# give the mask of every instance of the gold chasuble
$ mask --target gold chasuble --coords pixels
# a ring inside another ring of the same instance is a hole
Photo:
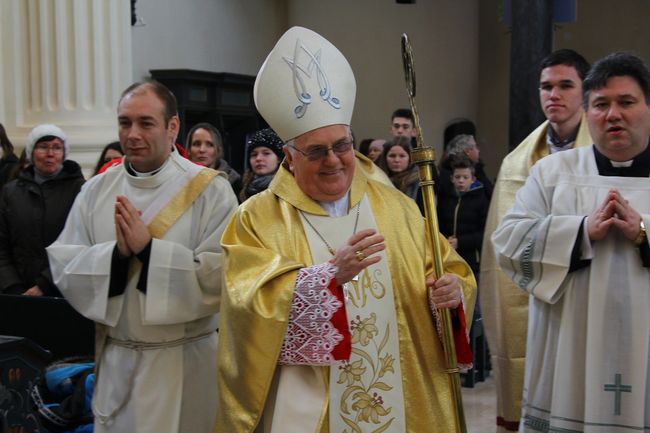
[[[547,133],[549,124],[546,120],[504,158],[495,185],[485,226],[482,251],[480,276],[481,296],[481,309],[497,386],[497,432],[517,431],[521,414],[527,333],[529,295],[515,285],[511,279],[498,266],[491,241],[491,236],[506,213],[514,204],[517,191],[523,186],[530,172],[531,167],[540,159],[548,155]],[[592,141],[583,114],[574,147],[590,145]]]
[[[222,242],[225,253],[225,289],[222,295],[218,369],[219,397],[216,432],[227,433],[237,432],[296,431],[303,433],[352,432],[354,422],[365,432],[386,426],[385,432],[414,433],[445,433],[453,430],[453,410],[449,380],[444,371],[444,358],[428,304],[425,277],[432,272],[432,259],[427,249],[425,224],[414,201],[393,188],[366,177],[363,170],[356,169],[349,197],[349,215],[331,219],[320,205],[301,192],[287,168],[282,165],[268,189],[243,203],[225,231]],[[330,258],[327,248],[303,221],[301,211],[322,234],[327,230],[328,242],[337,246],[352,234],[357,206],[359,210],[358,230],[374,226],[385,238],[386,251],[378,266],[369,267],[356,281],[348,284],[345,306],[353,342],[352,356],[348,363],[334,361],[331,367],[277,365],[292,306],[298,270],[323,263]],[[466,317],[472,317],[476,294],[474,278],[468,267],[440,235],[445,271],[459,275],[465,300]],[[276,414],[270,421],[267,414]]]

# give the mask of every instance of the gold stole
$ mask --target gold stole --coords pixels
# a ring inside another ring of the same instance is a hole
[[[219,173],[214,170],[204,168],[199,171],[178,193],[169,200],[148,225],[149,231],[153,238],[162,238],[167,231],[187,210],[211,182]]]
[[[397,320],[391,276],[386,255],[382,252],[380,262],[365,269],[359,276],[358,280],[346,284],[346,311],[352,337],[352,354],[349,362],[337,362],[330,367],[329,386],[329,428],[331,433],[340,433],[345,431],[364,432],[382,431],[389,432],[406,432]],[[354,229],[356,212],[352,211],[344,217],[327,217],[308,214],[307,218],[334,248],[344,245]],[[331,258],[325,243],[303,219],[303,225],[310,247],[314,263],[323,263]],[[370,228],[378,230],[366,195],[360,202],[358,231]]]

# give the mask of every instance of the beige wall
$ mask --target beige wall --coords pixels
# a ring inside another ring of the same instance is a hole
[[[400,54],[400,34],[407,31],[413,44],[418,87],[417,100],[426,141],[440,150],[443,130],[447,121],[456,117],[468,117],[476,122],[488,173],[495,177],[502,158],[507,152],[510,30],[499,19],[502,0],[419,0],[415,5],[400,5],[391,0],[137,0],[137,12],[145,24],[131,28],[133,80],[147,76],[150,69],[191,69],[254,75],[279,36],[291,25],[302,25],[317,31],[333,42],[348,57],[357,78],[358,88],[353,127],[358,138],[388,136],[389,114],[396,108],[408,106]],[[650,62],[650,27],[646,24],[650,13],[650,0],[583,0],[578,2],[578,19],[577,23],[557,25],[555,33],[555,48],[570,47],[582,52],[590,62],[614,50],[634,50]],[[0,123],[13,115],[10,102],[0,106]],[[12,135],[19,143],[25,133],[21,130],[19,135]],[[0,99],[13,99],[4,91]],[[2,76],[12,85],[6,73]]]
[[[509,29],[499,21],[499,10],[502,0],[482,0],[480,4],[479,65],[478,135],[482,146],[482,157],[489,175],[496,176],[502,158],[508,153],[508,107],[510,39]],[[643,0],[620,0],[616,2],[605,0],[584,0],[577,2],[577,23],[556,24],[554,39],[554,49],[565,48],[575,49],[592,62],[613,51],[634,51],[650,63],[650,27],[647,22],[650,15],[650,2]]]
[[[478,41],[479,15],[478,0],[421,0],[413,5],[400,5],[390,0],[288,0],[289,9],[288,24],[305,26],[323,35],[341,50],[351,64],[357,80],[357,100],[352,126],[358,139],[369,137],[385,137],[389,135],[390,115],[395,108],[409,106],[404,81],[400,47],[400,35],[406,31],[413,45],[417,83],[416,99],[426,142],[440,150],[444,125],[450,119],[463,116],[476,120],[478,101]]]
[[[358,138],[389,136],[390,113],[396,108],[408,106],[401,61],[400,35],[407,31],[413,44],[416,67],[418,93],[416,97],[426,142],[440,147],[445,123],[455,117],[477,118],[478,92],[478,31],[479,27],[478,0],[422,0],[413,5],[397,5],[394,0],[244,0],[240,1],[222,0],[137,0],[137,11],[147,25],[133,27],[133,67],[135,80],[147,75],[150,69],[183,68],[254,75],[278,38],[289,26],[300,25],[317,31],[337,46],[349,60],[357,78],[358,91],[353,127]]]
[[[149,69],[187,69],[255,75],[264,59],[286,27],[286,0],[137,0],[136,11],[145,24],[139,24],[132,28],[134,81],[149,76]]]

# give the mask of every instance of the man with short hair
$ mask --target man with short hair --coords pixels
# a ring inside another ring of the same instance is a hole
[[[586,120],[595,144],[545,157],[533,167],[529,179],[517,195],[516,202],[492,237],[499,264],[521,289],[531,295],[521,432],[619,432],[646,431],[650,423],[650,372],[649,368],[650,302],[650,249],[645,228],[650,222],[650,73],[641,59],[626,53],[613,53],[594,64],[583,85]]]
[[[427,299],[438,308],[453,308],[456,319],[457,352],[461,363],[468,361],[465,315],[471,316],[476,287],[470,270],[439,233],[434,234],[441,243],[445,274],[436,280],[431,277],[432,263],[424,222],[414,201],[395,189],[371,178],[354,155],[350,126],[356,90],[353,73],[345,58],[331,43],[310,30],[294,26],[282,36],[265,61],[257,77],[254,92],[257,109],[285,143],[285,160],[267,190],[242,203],[221,240],[226,255],[225,272],[226,288],[222,301],[218,372],[220,390],[216,432],[271,433],[338,432],[344,431],[443,432],[454,431],[454,409],[441,344]],[[311,67],[319,69],[309,77],[306,72]]]
[[[96,322],[96,349],[97,375],[93,404],[96,432],[129,432],[148,433],[209,432],[215,426],[217,317],[221,286],[221,252],[219,240],[226,224],[238,203],[228,182],[215,171],[192,163],[179,155],[174,144],[180,125],[174,95],[160,83],[147,81],[131,85],[121,96],[118,107],[119,139],[126,158],[122,164],[111,167],[85,184],[74,204],[62,233],[47,250],[55,282],[72,306],[86,317]]]
[[[414,116],[411,109],[403,108],[399,108],[392,113],[391,118],[391,135],[394,137],[405,135],[403,136],[415,137],[416,135]]]
[[[496,380],[497,396],[497,432],[518,431],[525,364],[528,296],[516,287],[507,275],[501,271],[496,261],[490,239],[492,233],[514,202],[516,193],[524,184],[534,163],[549,154],[575,147],[591,144],[591,139],[583,118],[582,99],[582,83],[590,66],[581,55],[570,49],[561,49],[552,53],[540,63],[540,103],[547,119],[511,152],[503,160],[492,195],[483,241],[480,279],[481,285],[480,304]]]

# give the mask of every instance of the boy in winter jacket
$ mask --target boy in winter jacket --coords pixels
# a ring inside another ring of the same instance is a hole
[[[475,176],[474,165],[467,157],[456,157],[451,162],[452,173],[450,179],[454,186],[454,190],[442,190],[438,198],[437,211],[438,215],[440,232],[445,235],[450,243],[470,266],[477,277],[479,272],[480,256],[483,234],[489,203],[488,199],[483,190],[484,186]]]

